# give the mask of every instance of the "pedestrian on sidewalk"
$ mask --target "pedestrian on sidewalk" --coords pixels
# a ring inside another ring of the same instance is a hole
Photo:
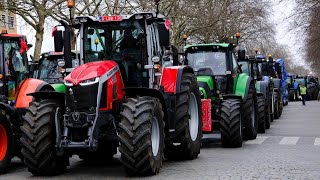
[[[306,105],[306,101],[307,89],[303,83],[300,87],[300,95],[302,98],[302,104],[305,105]]]

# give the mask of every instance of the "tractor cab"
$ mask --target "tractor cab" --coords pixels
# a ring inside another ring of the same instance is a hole
[[[307,87],[307,81],[306,77],[301,76],[297,76],[294,80],[294,81],[297,85],[298,86],[303,85]]]
[[[14,34],[0,33],[0,64],[1,62],[0,69],[0,93],[2,97],[6,97],[7,100],[12,101],[16,99],[16,94],[17,88],[21,82],[27,78],[29,74],[29,70],[27,54],[28,47],[25,36]]]
[[[38,79],[45,81],[50,84],[59,83],[64,83],[63,79],[70,71],[69,67],[68,69],[64,68],[65,64],[64,58],[63,56],[63,52],[56,52],[50,51],[52,52],[43,53],[34,68],[33,74],[33,78]],[[79,66],[78,60],[79,58],[79,53],[77,52],[72,52],[72,67],[75,68]]]
[[[258,81],[262,80],[261,68],[259,68],[259,66],[257,62],[256,56],[249,56],[244,59],[240,58],[238,58],[238,62],[241,68],[242,72],[247,74],[256,81]]]
[[[140,13],[129,15],[101,16],[97,18],[89,17],[78,17],[73,21],[73,25],[79,28],[81,33],[80,35],[83,40],[80,45],[81,51],[80,58],[84,63],[101,61],[104,60],[113,60],[118,64],[125,87],[144,87],[153,88],[154,86],[159,84],[159,76],[154,76],[155,73],[161,73],[160,69],[162,62],[161,58],[164,51],[164,47],[169,47],[169,32],[164,23],[166,21],[162,15],[150,12],[152,13]]]
[[[234,94],[233,83],[234,85],[234,79],[240,71],[234,52],[234,46],[231,44],[224,43],[220,44],[204,44],[190,45],[185,47],[185,64],[190,66],[196,71],[197,79],[203,89],[208,89],[205,87],[209,86],[210,92],[207,91],[205,92],[210,95],[204,95],[204,97],[211,96],[215,97],[217,92],[224,94]]]

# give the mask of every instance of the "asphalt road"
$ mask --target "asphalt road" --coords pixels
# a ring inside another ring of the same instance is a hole
[[[232,149],[226,149],[221,147],[218,133],[214,135],[204,143],[204,146],[198,159],[192,161],[176,162],[171,162],[165,161],[159,175],[150,177],[140,177],[135,179],[189,179],[187,180],[196,179],[261,179],[320,179],[320,103],[315,101],[311,102],[308,101],[306,106],[302,106],[300,102],[291,102],[286,106],[280,119],[273,122],[270,129],[264,134],[260,134],[256,140],[246,141],[242,148]],[[125,179],[126,177],[117,155],[113,162],[107,165],[89,165],[84,163],[75,156],[71,161],[71,165],[66,173],[62,175],[54,177],[34,177],[27,170],[20,161],[14,158],[12,170],[7,174],[0,176],[0,180],[11,179],[104,179]]]

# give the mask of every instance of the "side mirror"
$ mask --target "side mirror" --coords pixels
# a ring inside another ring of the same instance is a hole
[[[159,36],[160,46],[163,47],[169,47],[170,45],[170,33],[168,29],[166,28],[164,23],[160,23],[159,25],[158,23],[158,28]]]
[[[246,53],[244,49],[239,49],[238,52],[238,61],[245,60],[246,58]]]
[[[62,52],[63,50],[63,32],[61,30],[57,30],[53,32],[54,40],[54,48],[55,52]]]
[[[94,29],[88,29],[88,35],[93,35],[94,33]]]
[[[28,49],[32,48],[34,46],[31,44],[27,44]]]

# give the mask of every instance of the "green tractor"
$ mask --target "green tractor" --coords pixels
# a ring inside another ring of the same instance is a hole
[[[274,60],[270,55],[267,59],[265,56],[261,55],[257,55],[257,60],[258,66],[261,71],[263,76],[262,77],[263,81],[264,81],[268,82],[269,86],[269,92],[267,96],[269,97],[269,102],[271,105],[271,122],[275,119],[279,119],[282,113],[283,106],[282,99],[282,90],[281,81],[278,74],[281,74],[280,70],[279,65],[278,63],[274,61]]]
[[[240,58],[238,59],[243,73],[245,73],[249,75],[254,80],[257,93],[257,97],[256,102],[258,110],[258,132],[261,133],[265,133],[265,130],[270,128],[271,118],[271,103],[269,103],[269,99],[268,95],[269,91],[269,85],[268,81],[264,81],[262,77],[261,71],[260,71],[256,56],[251,56],[244,58]]]
[[[203,133],[212,133],[216,130],[220,130],[221,134],[221,142],[224,147],[242,147],[243,138],[248,139],[256,139],[258,129],[257,106],[256,100],[257,96],[254,81],[248,74],[242,72],[235,54],[235,48],[234,44],[224,43],[218,44],[198,44],[185,46],[184,64],[188,65],[195,69],[200,92],[202,99],[203,123]]]
[[[57,92],[65,93],[66,88],[65,87],[64,83],[63,78],[75,68],[79,66],[79,53],[75,52],[72,52],[72,56],[71,62],[72,60],[72,66],[69,68],[64,68],[66,62],[64,60],[64,53],[62,52],[58,52],[50,51],[52,52],[43,53],[40,57],[39,61],[35,63],[33,63],[33,78],[42,80],[50,84],[55,90]]]

